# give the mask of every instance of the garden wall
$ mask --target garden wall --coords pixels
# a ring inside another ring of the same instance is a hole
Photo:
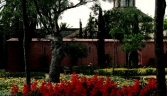
[[[30,50],[30,61],[29,59],[30,65],[30,69],[33,71],[37,71],[48,70],[51,58],[51,56],[50,41],[47,39],[43,39],[43,38],[39,40],[33,37]],[[106,65],[111,65],[114,63],[118,65],[124,65],[126,62],[126,53],[121,50],[120,48],[121,44],[116,41],[114,42],[114,40],[110,39],[106,39],[105,42],[105,51],[106,57],[105,55],[106,61]],[[20,63],[19,52],[20,52],[18,46],[18,39],[16,38],[12,38],[7,41],[8,47],[8,65],[7,70],[10,71],[20,71],[24,69],[24,67],[22,63]],[[77,65],[86,65],[93,64],[97,66],[97,39],[72,39],[64,39],[62,40],[66,43],[77,42],[79,42],[87,44],[89,50],[89,54],[87,58],[80,58]],[[155,55],[154,52],[154,41],[152,40],[146,42],[146,46],[139,51],[139,64],[145,65],[149,65],[150,63],[150,57],[152,61],[151,62],[154,62]],[[70,58],[67,56],[66,56],[61,63],[61,66],[68,66],[70,63]],[[167,48],[167,43],[165,40],[164,43],[164,50],[166,54]],[[114,50],[114,45],[115,43],[115,48]],[[115,54],[114,51],[115,50]]]
[[[51,56],[50,47],[50,41],[46,39],[41,39],[40,41],[37,39],[32,39],[30,51],[30,56],[29,61],[30,65],[30,69],[33,71],[47,70],[50,67],[48,67],[50,63]],[[19,43],[17,38],[12,38],[7,41],[8,59],[8,63],[7,70],[10,71],[19,71],[24,70],[24,63],[23,65],[20,59],[24,59],[21,57],[19,57],[20,52],[19,49]]]

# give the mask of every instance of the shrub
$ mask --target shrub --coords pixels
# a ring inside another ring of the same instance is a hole
[[[72,70],[73,68],[73,72],[78,73],[78,74],[81,73],[85,75],[93,75],[94,74],[93,69],[95,69],[97,68],[91,65],[87,66],[89,65],[83,65],[81,66],[73,66]]]
[[[84,58],[88,56],[88,48],[86,44],[84,43],[69,43],[71,44],[66,44],[65,47],[65,54],[66,52],[67,56],[68,54],[71,59],[71,64],[70,65],[72,66],[77,65],[78,58]]]

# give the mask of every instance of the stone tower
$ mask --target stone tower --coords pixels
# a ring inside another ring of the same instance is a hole
[[[113,5],[114,8],[120,8],[131,7],[135,7],[135,0],[114,0]]]

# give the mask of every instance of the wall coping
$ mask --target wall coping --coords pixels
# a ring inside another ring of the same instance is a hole
[[[83,39],[73,38],[71,39],[67,38],[63,38],[63,41],[68,42],[74,41],[81,42],[93,42],[91,41],[96,42],[99,40],[97,39]],[[41,39],[37,38],[32,38],[32,41],[49,41],[50,43],[50,40],[46,38],[39,38]],[[105,42],[115,42],[113,41],[118,42],[120,42],[118,40],[110,39],[105,39]],[[18,38],[11,38],[6,41],[8,42],[18,41]],[[147,42],[154,42],[154,40],[152,39],[150,40],[144,41]],[[167,40],[162,40],[165,42],[167,42]]]

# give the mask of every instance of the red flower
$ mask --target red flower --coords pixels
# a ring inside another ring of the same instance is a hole
[[[31,90],[36,90],[37,88],[37,81],[36,81],[32,83],[31,84]]]
[[[10,94],[10,96],[15,96],[18,92],[19,89],[18,86],[12,86]]]
[[[27,96],[27,95],[29,91],[28,85],[26,85],[28,84],[24,85],[23,90],[22,92],[23,96]]]
[[[118,87],[116,83],[113,82],[115,81],[111,81],[109,77],[106,77],[106,78],[105,82],[103,77],[99,77],[96,75],[95,75],[91,78],[87,78],[84,76],[82,77],[77,74],[72,74],[71,79],[71,81],[64,80],[59,83],[58,85],[58,83],[54,85],[50,82],[43,82],[41,86],[40,86],[38,91],[37,81],[31,83],[31,90],[33,90],[29,92],[27,84],[26,86],[25,84],[22,92],[23,96],[25,96],[33,94],[39,94],[43,96],[151,96],[156,96],[157,92],[156,79],[150,78],[152,79],[148,79],[148,83],[146,85],[142,86],[140,86],[140,84],[139,80],[135,80],[133,85],[132,86],[128,86]],[[11,95],[9,96],[16,96],[18,92],[18,87],[16,86],[12,86],[11,91]],[[36,93],[33,93],[34,92]]]

